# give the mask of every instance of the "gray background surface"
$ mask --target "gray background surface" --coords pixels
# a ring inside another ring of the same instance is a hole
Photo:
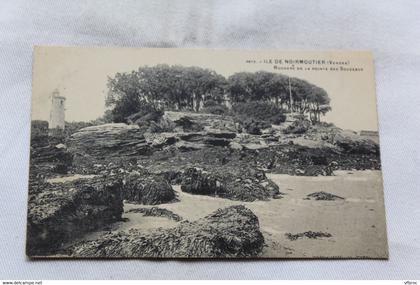
[[[420,1],[199,1],[195,0],[181,1],[4,1],[0,2],[0,226],[1,233],[0,252],[0,279],[170,279],[202,278],[223,279],[339,279],[420,279],[420,193],[420,154],[419,150],[420,134]],[[363,260],[271,260],[237,261],[162,261],[128,260],[107,261],[81,260],[29,261],[24,255],[29,147],[32,45],[66,45],[144,47],[184,47],[315,50],[373,50],[376,58],[377,90],[390,255],[389,261]]]

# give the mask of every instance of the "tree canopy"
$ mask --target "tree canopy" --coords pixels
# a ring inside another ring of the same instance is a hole
[[[329,96],[325,90],[302,79],[289,77],[281,74],[263,71],[253,72],[238,72],[226,78],[212,70],[197,67],[171,66],[165,64],[150,67],[145,66],[128,73],[118,73],[113,77],[108,77],[108,85],[109,91],[106,99],[106,103],[113,121],[120,122],[126,121],[127,117],[137,112],[146,104],[151,105],[158,109],[184,110],[199,111],[209,104],[227,105],[225,100],[229,100],[232,104],[256,101],[270,102],[282,111],[297,112],[307,115],[312,122],[320,122],[320,116],[331,110]]]
[[[126,116],[136,112],[144,102],[150,104],[157,108],[176,109],[176,110],[187,109],[199,111],[202,107],[205,101],[210,99],[222,104],[226,80],[227,79],[213,71],[196,67],[171,66],[165,65],[158,65],[153,67],[141,67],[136,71],[129,73],[118,73],[112,78],[108,78],[108,86],[109,90],[105,106],[112,107],[114,116],[120,120],[122,120],[119,115]]]

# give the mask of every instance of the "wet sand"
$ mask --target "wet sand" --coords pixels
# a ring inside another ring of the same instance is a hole
[[[188,220],[192,221],[202,217],[220,208],[232,205],[242,204],[251,209],[259,218],[261,230],[265,238],[266,245],[261,256],[268,258],[314,258],[318,257],[355,258],[359,257],[384,258],[388,257],[381,171],[346,171],[336,172],[336,176],[322,177],[309,177],[274,174],[267,174],[271,179],[280,186],[280,191],[286,194],[283,199],[273,199],[269,201],[244,202],[206,196],[194,195],[182,192],[179,186],[174,187],[180,201],[175,203],[157,205],[157,207],[168,209]],[[122,216],[129,220],[113,225],[112,230],[118,231],[122,230],[127,231],[132,228],[147,230],[161,227],[166,228],[175,226],[177,222],[161,217],[145,217],[139,213],[126,213]],[[345,200],[327,201],[305,200],[307,194],[322,191],[343,197]],[[312,239],[303,237],[292,241],[286,237],[286,233],[296,234],[308,231],[330,233],[332,237]],[[126,203],[125,211],[134,208],[153,207]]]

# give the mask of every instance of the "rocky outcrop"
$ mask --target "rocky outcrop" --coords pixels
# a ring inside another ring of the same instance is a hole
[[[269,172],[282,174],[310,176],[327,175],[332,175],[334,170],[343,169],[349,170],[380,169],[381,166],[379,154],[373,153],[365,154],[349,153],[333,148],[326,147],[322,148],[315,148],[291,144],[271,146],[265,149],[259,149],[258,153],[254,152],[246,152],[240,159],[245,163],[254,163],[259,167],[269,169]]]
[[[263,171],[247,167],[243,168],[225,167],[217,167],[219,168],[206,171],[195,168],[190,168],[185,171],[182,177],[181,190],[185,192],[193,194],[215,196],[228,199],[244,201],[267,200],[271,198],[281,198],[281,194],[277,185],[269,179],[268,179]]]
[[[379,145],[373,141],[369,139],[364,138],[357,134],[350,131],[343,131],[338,133],[334,136],[333,143],[344,150],[344,152],[354,154],[379,154]]]
[[[189,168],[184,172],[181,187],[181,191],[189,193],[199,195],[206,195],[215,196],[222,195],[225,191],[224,186],[221,181],[220,181],[214,176],[207,172],[205,172],[196,168]]]
[[[70,137],[68,144],[69,151],[74,154],[74,164],[76,168],[89,167],[96,163],[103,163],[109,161],[113,162],[120,159],[134,157],[140,155],[146,155],[151,153],[151,148],[145,139],[143,133],[137,125],[127,125],[120,122],[115,124],[107,124],[89,127],[81,129]]]
[[[175,192],[172,187],[168,182],[168,181],[161,177],[152,175],[148,176],[144,176],[137,174],[129,174],[125,180],[124,187],[123,195],[125,200],[132,203],[136,203],[146,205],[156,205],[165,203],[176,202],[176,197]]]
[[[236,137],[236,133],[227,131],[223,132],[216,130],[206,130],[208,131],[194,132],[166,133],[158,133],[152,134],[146,133],[145,136],[146,140],[155,150],[165,148],[174,145],[178,149],[182,151],[190,151],[199,150],[205,148],[217,146],[227,146],[231,143],[232,139]]]
[[[41,134],[33,133],[31,137],[30,166],[31,164],[31,177],[39,174],[43,176],[50,176],[54,174],[67,174],[72,165],[73,159],[73,155],[68,150],[62,139],[50,136],[47,134]]]
[[[140,230],[132,230],[128,233],[124,232],[106,234],[97,240],[82,242],[70,248],[67,253],[74,257],[105,257],[124,258],[147,257],[170,258],[201,258],[254,257],[260,254],[264,245],[264,237],[260,231],[258,218],[252,211],[240,205],[220,209],[203,218],[193,222],[181,222],[177,227],[169,229],[158,229],[148,234],[144,233]]]
[[[186,116],[184,116],[174,121],[174,122],[176,126],[175,128],[178,130],[185,132],[198,132],[204,130],[204,126],[199,123],[195,121],[190,117]]]
[[[269,147],[269,145],[266,138],[267,134],[261,135],[261,136],[246,134],[248,133],[240,133],[233,139],[229,146],[231,149],[240,150],[254,150],[261,149]]]
[[[181,134],[179,135],[179,139],[186,142],[200,145],[209,146],[228,146],[232,139],[236,137],[236,133],[232,132],[207,131],[205,132],[200,132]]]
[[[175,144],[178,140],[176,133],[145,133],[144,135],[147,143],[154,148],[160,149],[171,145]]]
[[[338,149],[341,152],[346,155],[348,154],[365,155],[379,155],[379,147],[378,143],[368,137],[359,135],[358,133],[351,130],[343,130],[337,127],[332,124],[324,123],[318,123],[320,124],[313,125],[302,137],[308,140],[317,141],[321,141],[327,143],[325,146]]]
[[[97,177],[89,179],[82,179],[70,182],[52,184],[40,181],[31,181],[30,185],[29,196],[27,234],[27,256],[46,256],[54,253],[67,242],[79,237],[88,232],[98,229],[107,224],[120,220],[123,212],[122,187],[122,182],[117,180],[110,180],[105,177]]]

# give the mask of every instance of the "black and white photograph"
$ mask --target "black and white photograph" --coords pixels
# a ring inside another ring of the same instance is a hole
[[[31,258],[350,258],[388,259],[388,252],[376,104],[373,56],[370,52],[334,52],[250,51],[203,49],[157,49],[54,47],[35,47],[34,52],[26,254]]]

